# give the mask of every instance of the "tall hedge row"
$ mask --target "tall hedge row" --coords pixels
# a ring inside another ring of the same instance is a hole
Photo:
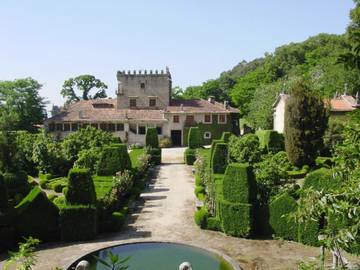
[[[260,148],[264,149],[267,152],[274,152],[272,153],[278,152],[284,150],[284,136],[276,131],[272,130],[258,130],[260,131],[256,131],[256,135],[258,136],[260,144]]]
[[[220,143],[224,143],[224,141],[222,140],[212,140],[210,153],[210,168],[211,166],[211,162],[213,155],[213,154],[215,150],[216,144]]]
[[[95,188],[89,169],[74,168],[69,171],[68,180],[68,189],[65,195],[66,202],[73,205],[78,204],[88,205],[96,203],[96,197]]]
[[[202,146],[202,139],[200,131],[201,130],[197,127],[191,127],[189,131],[188,140],[188,147],[192,149],[194,149],[198,148]]]
[[[116,172],[123,171],[127,169],[130,170],[131,168],[131,161],[129,155],[127,151],[127,146],[124,144],[115,144],[105,147],[103,151],[99,161],[97,174],[101,176],[106,176],[115,175]]]
[[[253,222],[252,215],[252,205],[244,203],[232,203],[221,199],[220,203],[219,208],[221,224],[224,232],[229,235],[239,237],[248,237],[251,235]]]
[[[155,148],[159,148],[159,143],[157,129],[155,128],[147,128],[146,133],[145,139],[145,143],[147,147]]]
[[[213,173],[224,173],[226,168],[228,164],[228,145],[225,143],[217,143],[214,150],[211,162],[211,166],[213,170]]]

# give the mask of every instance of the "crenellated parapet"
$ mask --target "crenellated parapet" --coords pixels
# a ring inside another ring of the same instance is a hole
[[[118,70],[117,75],[118,81],[120,77],[125,78],[123,77],[129,78],[150,76],[163,76],[171,78],[171,75],[168,67],[167,66],[165,70],[142,70],[143,69],[137,70],[130,70],[124,71],[126,70],[119,71]]]

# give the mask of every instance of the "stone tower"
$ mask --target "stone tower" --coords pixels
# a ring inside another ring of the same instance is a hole
[[[165,73],[162,69],[159,73],[157,70],[153,71],[142,70],[130,72],[120,71],[117,72],[118,89],[117,92],[117,109],[165,109],[169,104],[171,97],[171,91],[172,83],[170,71],[167,67]]]

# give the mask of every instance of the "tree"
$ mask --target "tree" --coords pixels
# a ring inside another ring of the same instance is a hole
[[[41,89],[42,85],[32,78],[27,78],[23,79],[19,79],[12,81],[0,81],[0,120],[2,128],[5,128],[9,130],[25,130],[32,131],[36,130],[35,124],[41,124],[46,117],[45,104],[46,104],[43,98],[39,96],[39,90]]]
[[[105,90],[109,87],[100,80],[96,78],[92,75],[81,75],[75,78],[71,78],[65,81],[62,88],[61,93],[63,97],[67,98],[67,103],[78,102],[76,101],[103,98],[107,97]],[[92,96],[90,93],[93,89],[98,91]],[[80,95],[77,95],[75,89],[80,92]]]
[[[309,87],[304,81],[298,81],[292,87],[290,93],[290,97],[286,105],[285,114],[285,146],[288,158],[294,165],[301,166],[305,164],[309,165],[313,165],[316,158],[323,145],[323,136],[327,126],[328,118],[327,110],[322,99],[314,94]]]

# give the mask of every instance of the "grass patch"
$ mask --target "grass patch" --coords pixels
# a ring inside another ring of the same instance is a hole
[[[132,149],[129,154],[132,166],[132,168],[137,168],[138,166],[138,161],[139,157],[145,153],[145,149],[143,148],[141,149]]]
[[[113,176],[101,176],[95,175],[92,177],[94,183],[96,194],[98,200],[103,198],[104,197],[111,191],[113,184]]]

